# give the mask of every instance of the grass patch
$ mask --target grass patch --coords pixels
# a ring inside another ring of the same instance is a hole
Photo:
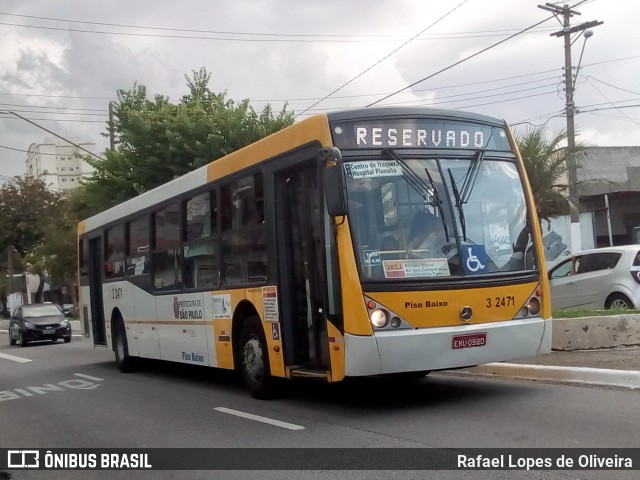
[[[561,310],[552,310],[552,318],[578,318],[582,317],[605,316],[628,314],[640,314],[640,310],[619,309],[599,310],[577,309],[565,309]]]

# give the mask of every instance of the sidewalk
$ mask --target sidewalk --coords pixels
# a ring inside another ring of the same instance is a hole
[[[459,373],[472,375],[501,376],[567,383],[574,383],[596,385],[605,385],[625,388],[640,389],[640,346],[606,348],[585,350],[553,351],[550,354],[506,362],[492,363],[458,371]]]

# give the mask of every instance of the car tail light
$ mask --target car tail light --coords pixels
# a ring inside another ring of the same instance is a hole
[[[636,283],[640,284],[640,270],[632,270],[630,273],[632,277],[635,281]]]

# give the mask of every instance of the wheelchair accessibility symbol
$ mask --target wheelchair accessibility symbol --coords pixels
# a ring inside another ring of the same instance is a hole
[[[467,274],[486,273],[486,252],[483,245],[463,246],[463,261],[464,269]]]

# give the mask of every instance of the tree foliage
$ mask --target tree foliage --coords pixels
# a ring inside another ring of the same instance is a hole
[[[113,127],[118,143],[116,149],[107,151],[105,160],[87,159],[97,169],[94,177],[83,185],[78,198],[95,211],[100,211],[156,187],[279,130],[293,123],[293,115],[285,107],[276,115],[268,104],[260,113],[256,112],[247,99],[237,103],[227,98],[225,93],[214,93],[209,89],[210,74],[203,68],[189,76],[185,76],[189,93],[178,103],[171,103],[168,97],[156,95],[152,100],[148,98],[146,87],[137,84],[129,91],[119,90],[114,105],[115,119]]]
[[[78,212],[79,210],[73,196],[62,198],[57,208],[55,217],[46,221],[47,228],[42,242],[31,251],[27,257],[31,259],[32,273],[48,274],[53,288],[65,286],[70,293],[75,304],[75,288],[78,261],[77,256],[77,225],[79,221]],[[33,271],[37,265],[40,271]]]
[[[15,177],[12,181],[5,184],[0,188],[0,251],[5,252],[12,247],[23,258],[43,241],[49,227],[50,221],[56,218],[61,199],[60,194],[49,191],[42,180],[26,176],[22,177]]]
[[[569,190],[568,175],[569,167],[567,161],[570,154],[574,155],[574,159],[578,159],[576,154],[586,148],[579,144],[571,153],[564,145],[568,135],[563,131],[550,135],[544,127],[534,127],[526,130],[524,134],[516,134],[515,138],[524,163],[528,178],[531,186],[539,217],[546,220],[550,217],[570,214],[571,208],[577,208],[568,195]]]
[[[41,294],[44,284],[43,280],[45,268],[41,257],[32,255],[45,244],[45,238],[56,231],[56,221],[62,200],[61,195],[50,191],[42,180],[25,176],[15,178],[0,188],[0,251],[4,257],[11,256],[14,262],[14,251],[18,253],[20,258],[20,262],[15,262],[12,269],[7,264],[7,273],[11,276],[15,270],[23,273],[25,269],[31,273],[39,275],[41,279],[40,286],[37,294]],[[7,285],[1,285],[3,298],[9,293]]]

